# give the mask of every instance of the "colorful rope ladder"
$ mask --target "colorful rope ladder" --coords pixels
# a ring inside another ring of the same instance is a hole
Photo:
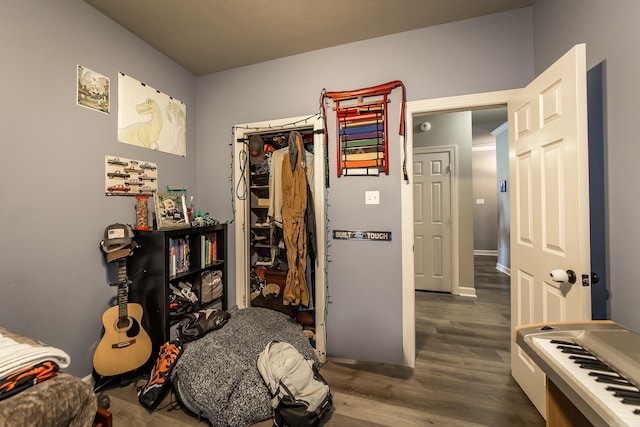
[[[335,103],[334,109],[336,113],[336,134],[337,148],[336,153],[337,177],[344,175],[377,176],[382,172],[389,175],[388,112],[389,96],[392,90],[399,86],[403,86],[401,116],[400,135],[404,135],[404,86],[399,80],[382,85],[353,91],[339,92],[323,92],[322,106],[326,130],[326,115],[324,115],[324,98],[331,98]],[[325,132],[325,144],[328,136]]]

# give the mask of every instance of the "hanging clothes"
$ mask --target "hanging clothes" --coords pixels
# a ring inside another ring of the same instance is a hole
[[[315,218],[315,210],[313,196],[308,181],[307,184],[307,205],[305,213],[305,222],[307,234],[307,254],[305,275],[306,283],[309,295],[309,304],[300,304],[295,308],[299,311],[309,311],[314,309],[315,287],[314,275],[317,250],[316,223]]]
[[[307,190],[307,205],[305,215],[305,220],[307,231],[307,236],[308,248],[307,253],[311,258],[314,263],[317,255],[317,245],[316,226],[315,209],[314,205],[313,194],[310,187],[308,181],[306,186]]]
[[[271,165],[269,179],[269,185],[270,189],[269,200],[268,216],[277,226],[282,227],[282,168],[284,156],[289,152],[289,146],[273,151],[271,158]],[[313,184],[314,174],[314,162],[312,153],[305,151],[306,173],[308,182]]]
[[[307,231],[305,221],[305,216],[307,205],[307,189],[305,152],[301,133],[292,130],[289,136],[289,152],[285,154],[282,163],[282,209],[283,231],[287,255],[288,270],[283,297],[283,305],[309,305],[309,294],[305,277],[307,250]]]

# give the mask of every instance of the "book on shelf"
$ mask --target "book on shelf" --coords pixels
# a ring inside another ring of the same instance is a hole
[[[205,267],[210,265],[214,263],[217,259],[217,237],[216,233],[209,233],[201,235],[201,266]]]
[[[190,252],[189,241],[188,236],[184,238],[169,238],[169,253],[170,257],[169,262],[169,274],[173,276],[189,271],[190,267]]]

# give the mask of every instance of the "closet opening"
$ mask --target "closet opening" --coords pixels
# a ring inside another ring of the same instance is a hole
[[[236,302],[239,308],[262,307],[285,313],[298,323],[323,362],[326,358],[325,341],[326,280],[325,269],[324,160],[323,156],[321,122],[315,115],[302,122],[289,119],[295,126],[270,122],[239,125],[234,128],[235,149],[234,162],[234,191],[236,227]]]

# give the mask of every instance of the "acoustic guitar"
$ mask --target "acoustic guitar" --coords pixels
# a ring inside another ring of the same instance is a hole
[[[143,314],[143,309],[141,305],[136,303],[128,303],[128,290],[129,282],[126,271],[126,260],[122,258],[119,262],[118,277],[118,305],[107,309],[101,318],[104,328],[104,333],[94,353],[93,361],[94,371],[103,376],[115,376],[135,370],[148,361],[151,354],[152,347],[150,338],[146,331],[141,327],[141,321]]]

